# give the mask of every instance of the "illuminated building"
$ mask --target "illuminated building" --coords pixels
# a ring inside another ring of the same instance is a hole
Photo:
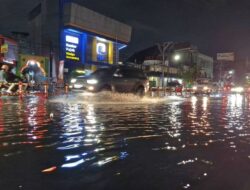
[[[56,1],[42,0],[40,4],[31,11],[29,15],[30,27],[30,37],[32,49],[35,54],[50,57],[50,69],[52,77],[65,75],[69,75],[73,70],[81,68],[88,69],[93,69],[104,64],[108,66],[117,63],[119,59],[119,50],[127,46],[130,40],[132,31],[131,27],[118,21],[107,17],[77,4],[62,0]]]

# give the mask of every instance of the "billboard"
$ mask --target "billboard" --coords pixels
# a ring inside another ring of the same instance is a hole
[[[62,50],[61,55],[64,62],[64,72],[70,72],[76,69],[85,65],[87,66],[92,65],[110,65],[115,63],[119,56],[119,50],[127,46],[121,43],[112,41],[105,38],[88,33],[86,31],[82,31],[71,28],[64,28],[61,34],[61,38]]]
[[[73,65],[77,66],[77,64],[93,64],[91,63],[100,64],[100,63],[107,64],[113,64],[114,60],[114,42],[100,37],[88,34],[84,32],[79,31],[72,29],[64,29],[62,41],[63,45],[63,58],[65,61],[66,65]],[[116,43],[120,46],[123,47],[122,44]]]
[[[3,61],[9,63],[14,63],[17,59],[18,55],[18,51],[17,44],[11,41],[6,39],[5,42],[5,44],[7,48],[7,52],[5,54],[4,52],[4,57]]]
[[[65,54],[64,56],[66,60],[77,62],[81,62],[82,61],[81,48],[82,43],[81,42],[81,35],[79,34],[67,32],[65,32],[64,35],[64,49]]]
[[[227,53],[217,53],[217,60],[220,61],[234,61],[235,60],[235,56],[234,52],[231,52]]]
[[[90,47],[87,51],[91,52],[91,59],[88,59],[88,61],[97,62],[102,63],[113,64],[114,58],[114,45],[112,41],[109,41],[105,39],[99,37],[95,37],[93,36],[88,38],[92,47]]]

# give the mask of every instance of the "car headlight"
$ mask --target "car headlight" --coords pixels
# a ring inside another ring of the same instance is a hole
[[[73,78],[72,78],[70,82],[71,83],[76,83],[77,79]]]
[[[89,91],[93,91],[95,88],[93,86],[89,86],[88,89]]]
[[[197,87],[195,86],[191,89],[196,90],[197,90]]]
[[[206,86],[202,88],[204,89],[202,90],[208,90],[210,89]]]
[[[98,82],[98,80],[94,79],[91,79],[87,80],[87,83],[90,84],[97,84]]]
[[[240,93],[244,91],[244,88],[242,87],[234,87],[236,88],[232,88],[231,91],[234,92]]]

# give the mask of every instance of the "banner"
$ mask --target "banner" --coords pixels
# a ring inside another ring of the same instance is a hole
[[[217,60],[220,61],[234,61],[235,60],[235,56],[233,52],[229,52],[231,53],[217,53]]]
[[[8,43],[7,45],[6,43],[2,45],[1,48],[0,53],[7,53],[8,51]]]
[[[58,74],[58,78],[59,80],[63,80],[64,79],[63,75],[64,77],[64,62],[62,59],[59,63]]]

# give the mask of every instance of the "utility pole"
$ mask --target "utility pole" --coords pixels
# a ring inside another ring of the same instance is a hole
[[[50,55],[49,58],[49,72],[48,76],[52,79],[53,79],[53,45],[51,40],[50,39],[49,46],[49,52],[50,50],[49,55]]]
[[[167,67],[167,74],[168,72],[168,65],[169,67],[168,63],[169,65],[168,60],[168,56],[166,60],[165,55],[165,54],[167,51],[168,50],[169,50],[174,43],[172,42],[163,42],[165,43],[160,44],[162,43],[158,43],[157,46],[160,52],[162,59],[162,88],[166,87],[165,86],[164,77],[165,79],[165,64]],[[165,63],[167,60],[167,66]]]
[[[118,45],[117,40],[117,36],[116,34],[116,38],[115,49],[115,64],[118,65],[118,58],[119,60],[118,55],[118,46],[117,48]]]

